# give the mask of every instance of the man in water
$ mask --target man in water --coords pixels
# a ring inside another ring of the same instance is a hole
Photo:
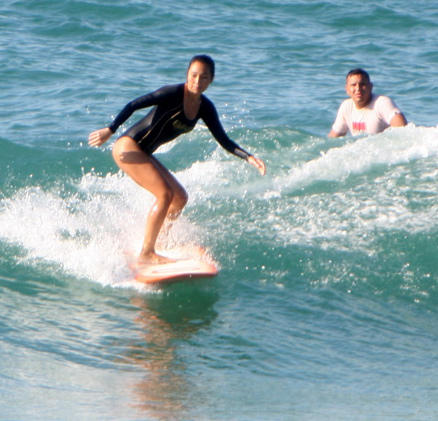
[[[336,119],[329,134],[329,137],[338,137],[345,136],[349,130],[353,136],[361,134],[374,134],[382,132],[389,127],[398,127],[405,126],[407,122],[403,114],[400,110],[390,98],[382,95],[374,95],[372,92],[373,85],[367,72],[359,67],[350,71],[346,77],[346,91],[350,98],[344,101],[339,108]]]

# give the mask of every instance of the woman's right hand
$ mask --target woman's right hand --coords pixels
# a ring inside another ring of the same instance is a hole
[[[101,146],[103,144],[111,137],[113,133],[112,132],[108,127],[101,129],[91,132],[88,139],[88,142],[90,146],[95,147]]]
[[[251,156],[248,158],[248,162],[253,166],[258,169],[261,175],[264,176],[266,173],[266,167],[264,162],[260,159],[253,156]]]

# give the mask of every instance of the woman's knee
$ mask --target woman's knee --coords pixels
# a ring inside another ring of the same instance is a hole
[[[174,196],[173,202],[175,203],[178,208],[183,209],[186,205],[188,201],[188,196],[187,192],[183,189],[179,191]]]
[[[157,194],[156,198],[158,203],[167,208],[169,208],[173,202],[175,196],[174,192],[170,186],[164,186],[166,187],[162,188],[159,194]]]

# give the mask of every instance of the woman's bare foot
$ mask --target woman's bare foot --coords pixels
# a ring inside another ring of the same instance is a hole
[[[162,264],[175,262],[175,260],[158,254],[155,252],[144,252],[142,251],[139,256],[138,259],[138,263],[139,265],[150,264]]]

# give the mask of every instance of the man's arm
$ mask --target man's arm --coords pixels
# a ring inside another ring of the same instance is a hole
[[[348,133],[339,133],[335,131],[332,129],[328,135],[328,137],[334,137],[332,138],[338,137],[342,137],[346,135]]]
[[[351,113],[351,100],[344,100],[340,106],[337,112],[336,118],[334,122],[331,127],[331,130],[328,135],[330,137],[341,137],[345,136],[348,132],[349,128],[347,122],[347,118]]]
[[[391,118],[390,125],[392,127],[399,127],[406,126],[407,124],[406,118],[404,117],[403,113],[396,113],[392,119]]]

